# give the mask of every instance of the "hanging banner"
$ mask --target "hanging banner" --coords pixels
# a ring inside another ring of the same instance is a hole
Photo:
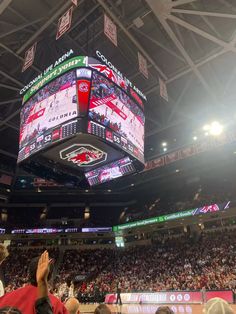
[[[71,0],[74,5],[77,6],[78,6],[78,0]]]
[[[138,52],[138,58],[139,66],[139,70],[145,77],[146,78],[148,79],[148,74],[147,61],[143,56],[143,55]]]
[[[165,163],[168,164],[173,162],[179,160],[179,151],[174,151],[176,152],[169,153],[166,155],[165,156]]]
[[[22,68],[22,72],[23,72],[33,64],[36,50],[36,47],[37,43],[36,43],[32,46],[26,51],[25,56],[24,63]]]
[[[161,78],[159,78],[160,94],[161,97],[167,101],[168,101],[168,96],[166,84]]]
[[[73,7],[71,7],[68,11],[61,16],[58,21],[58,26],[57,31],[56,40],[58,39],[65,33],[69,30],[71,25],[72,15]]]
[[[105,14],[104,15],[104,33],[112,42],[116,47],[117,45],[117,28],[116,26],[110,18]]]

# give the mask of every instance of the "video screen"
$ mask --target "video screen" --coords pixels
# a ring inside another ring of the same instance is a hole
[[[85,173],[85,175],[90,185],[91,186],[107,182],[112,180],[132,173],[136,171],[129,157],[125,157],[125,158],[119,160],[98,168],[89,172]]]
[[[76,80],[75,71],[72,71],[65,74],[51,82],[34,95],[28,102],[23,105],[20,116],[21,123],[20,128],[19,149],[21,150],[30,144],[37,142],[47,133],[48,138],[43,141],[45,144],[52,141],[52,135],[48,137],[48,131],[65,122],[78,116],[76,89]],[[60,139],[59,135],[56,139]]]
[[[92,80],[89,110],[89,118],[93,121],[97,122],[110,129],[120,136],[128,142],[128,145],[132,146],[131,152],[137,150],[139,155],[143,156],[144,148],[144,124],[145,120],[143,111],[130,97],[111,81],[107,79],[95,71],[93,71]],[[120,144],[118,140],[117,139],[116,144]]]

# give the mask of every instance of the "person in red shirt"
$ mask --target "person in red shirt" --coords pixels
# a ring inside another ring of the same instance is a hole
[[[36,314],[35,305],[38,298],[38,292],[36,274],[38,265],[39,257],[35,257],[37,258],[32,259],[30,263],[28,271],[29,273],[29,284],[24,287],[18,289],[14,291],[10,292],[6,294],[0,298],[0,312],[1,314],[1,309],[6,308],[14,308],[16,314],[16,308],[18,311],[18,313],[27,314]],[[49,293],[48,295],[54,314],[69,314],[63,303],[57,298]],[[50,266],[50,270],[49,272],[48,279],[50,279],[52,272],[52,266]]]

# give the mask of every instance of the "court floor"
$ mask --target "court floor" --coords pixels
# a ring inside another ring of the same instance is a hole
[[[112,313],[123,314],[155,314],[155,312],[160,305],[148,304],[144,305],[134,304],[125,304],[121,306],[117,305],[108,305],[111,310]],[[169,305],[170,307],[175,313],[180,314],[198,314],[202,313],[203,305],[196,304],[190,305],[192,304],[182,304],[180,305]],[[81,304],[80,307],[80,313],[93,313],[98,304]],[[236,305],[232,305],[232,307],[235,313],[236,313]]]

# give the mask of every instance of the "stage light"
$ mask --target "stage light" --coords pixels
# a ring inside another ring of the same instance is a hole
[[[194,136],[193,139],[195,141],[197,141],[198,137],[197,139],[197,136]]]
[[[164,146],[163,151],[166,152],[167,150],[166,146],[165,148]]]
[[[178,173],[181,171],[178,169],[176,169],[175,172]]]
[[[209,124],[205,125],[204,125],[203,129],[205,132],[205,136],[208,136],[209,134],[213,136],[217,136],[221,134],[223,130],[223,126],[217,121],[214,121]]]
[[[164,141],[162,144],[162,147],[166,147],[167,145],[166,141],[165,143]]]
[[[133,188],[134,184],[134,183],[132,183],[131,185]]]
[[[208,125],[204,125],[203,128],[204,131],[209,131],[210,129],[210,125],[206,124]]]
[[[85,190],[86,193],[90,192],[88,191],[90,190]]]
[[[108,189],[107,192],[109,192],[109,193],[113,190]]]
[[[223,130],[223,127],[219,122],[215,121],[211,123],[210,128],[210,134],[214,136],[217,136],[221,134]]]

